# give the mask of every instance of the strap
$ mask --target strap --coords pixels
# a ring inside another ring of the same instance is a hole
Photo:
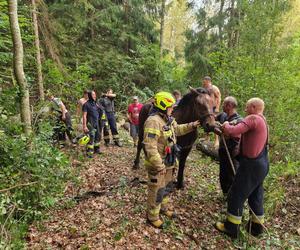
[[[269,128],[266,120],[264,116],[262,115],[258,115],[261,117],[262,117],[265,123],[265,124],[267,131],[267,137],[265,145],[266,146],[270,143],[268,142],[269,140]]]

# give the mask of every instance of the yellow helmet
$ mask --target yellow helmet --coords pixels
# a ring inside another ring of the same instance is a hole
[[[168,108],[174,105],[175,104],[175,100],[171,93],[167,92],[159,92],[155,95],[154,100],[154,106],[161,110],[165,111]]]
[[[85,135],[83,136],[78,140],[78,144],[83,146],[86,145],[87,145],[90,140],[90,139],[89,135]]]

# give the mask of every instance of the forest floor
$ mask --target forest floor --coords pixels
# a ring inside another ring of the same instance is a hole
[[[220,190],[218,180],[218,164],[207,157],[202,156],[200,152],[194,149],[188,159],[185,175],[186,187],[183,191],[176,190],[171,197],[178,216],[174,221],[165,219],[167,228],[161,229],[156,229],[146,224],[145,216],[146,194],[146,185],[133,180],[136,176],[140,180],[146,180],[146,174],[144,169],[133,171],[132,166],[135,150],[128,142],[124,147],[120,148],[113,146],[107,148],[103,146],[103,154],[81,165],[78,160],[74,160],[73,167],[80,168],[79,183],[71,183],[67,186],[64,197],[58,208],[50,210],[46,219],[32,225],[28,233],[27,242],[28,249],[79,249],[83,250],[92,249],[300,249],[300,229],[299,223],[300,219],[299,176],[294,180],[282,180],[282,186],[289,182],[284,204],[276,207],[272,216],[267,217],[266,225],[268,232],[258,239],[249,236],[243,229],[239,239],[234,241],[215,230],[213,224],[218,220],[225,218],[225,203]],[[81,195],[88,191],[97,191],[74,201],[71,197]],[[243,226],[247,219],[246,211]],[[77,149],[79,155],[81,150]]]

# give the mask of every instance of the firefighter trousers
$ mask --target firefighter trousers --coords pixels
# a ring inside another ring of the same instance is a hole
[[[228,197],[228,215],[229,221],[235,224],[240,224],[242,216],[243,210],[243,206],[244,202],[248,199],[249,206],[257,218],[261,218],[263,220],[264,211],[263,206],[263,197],[264,193],[263,186],[263,182],[269,170],[269,167],[267,147],[266,147],[257,158],[253,159],[242,157],[239,158],[240,165],[238,169],[229,194]]]
[[[107,121],[106,125],[103,126],[104,139],[107,144],[110,140],[109,133],[109,128],[110,128],[112,136],[113,136],[113,140],[116,141],[119,139],[118,131],[117,129],[116,120],[114,112],[106,112]]]
[[[99,125],[97,124],[94,125],[96,126],[92,126],[89,124],[88,126],[90,139],[89,143],[87,145],[87,154],[88,156],[92,156],[94,152],[97,153],[101,152],[100,151],[100,132]]]
[[[168,211],[166,210],[171,210],[171,204],[169,196],[173,189],[174,167],[166,168],[166,173],[158,172],[148,171],[148,188],[147,211],[147,217],[150,221],[154,221],[159,220],[159,215],[161,210]]]

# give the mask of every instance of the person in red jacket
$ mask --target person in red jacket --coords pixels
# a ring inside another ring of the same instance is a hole
[[[135,148],[137,145],[138,140],[139,124],[139,114],[143,106],[143,104],[139,103],[138,97],[134,95],[133,99],[133,103],[128,106],[128,111],[127,116],[130,123],[130,134],[133,139],[134,145]]]
[[[263,197],[264,191],[263,186],[263,182],[268,173],[269,169],[268,151],[267,147],[268,139],[268,128],[266,120],[263,115],[264,107],[264,103],[262,99],[258,98],[251,98],[246,105],[246,110],[247,116],[241,122],[236,125],[230,125],[229,122],[224,122],[222,126],[223,133],[226,135],[235,137],[241,135],[240,146],[239,161],[240,165],[237,171],[229,193],[228,195],[227,218],[225,222],[218,222],[214,225],[218,230],[229,235],[233,238],[237,238],[239,234],[239,227],[241,223],[243,211],[243,205],[247,199],[250,209],[250,218],[246,227],[247,231],[254,236],[260,235],[263,231],[264,214],[263,203]]]

